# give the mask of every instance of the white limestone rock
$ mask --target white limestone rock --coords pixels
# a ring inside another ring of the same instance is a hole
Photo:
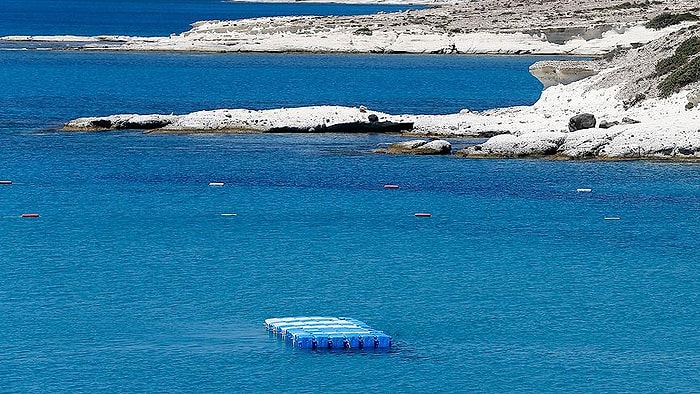
[[[597,74],[599,71],[595,63],[591,61],[539,61],[529,66],[529,72],[535,77],[544,85],[544,89],[560,84],[566,85],[571,83]]]
[[[631,158],[688,159],[700,159],[700,129],[692,130],[674,128],[644,129],[629,127],[626,131],[622,132],[601,148],[598,156],[602,158],[620,159]]]
[[[573,159],[579,159],[592,158],[597,156],[603,147],[610,143],[614,137],[618,135],[621,131],[612,129],[586,129],[567,133],[566,138],[562,145],[558,148],[558,154]]]
[[[172,115],[168,115],[152,114],[148,115],[132,114],[120,114],[103,117],[88,117],[80,118],[67,122],[64,126],[64,130],[77,131],[97,131],[108,130],[131,129],[137,129],[148,130],[161,128],[173,122],[178,116]]]
[[[458,156],[467,157],[518,157],[545,156],[554,154],[564,142],[567,134],[559,132],[540,132],[538,133],[529,133],[518,136],[509,134],[498,135],[491,138],[481,145],[472,146],[465,148],[458,152]]]

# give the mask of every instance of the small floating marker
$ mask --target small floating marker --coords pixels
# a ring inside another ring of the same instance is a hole
[[[0,185],[11,185],[12,183],[12,181],[10,180],[0,180]]]
[[[576,191],[582,193],[592,192],[592,189],[590,188],[577,188]]]
[[[219,186],[224,186],[224,182],[211,182],[210,181],[209,186],[216,186],[221,187]]]
[[[398,189],[399,187],[398,185],[392,184],[387,184],[383,186],[384,188],[389,189]]]
[[[237,214],[235,213],[221,213],[221,216],[229,217],[233,216],[237,216]]]
[[[618,217],[605,217],[604,220],[619,220],[622,218]]]
[[[37,213],[25,213],[20,216],[23,218],[38,218],[39,216],[39,214]]]
[[[417,217],[430,217],[432,216],[431,213],[415,213],[414,216]]]
[[[387,349],[392,346],[392,338],[383,332],[372,328],[362,321],[344,317],[288,317],[284,318],[274,318],[266,319],[264,323],[265,328],[270,334],[299,349]]]

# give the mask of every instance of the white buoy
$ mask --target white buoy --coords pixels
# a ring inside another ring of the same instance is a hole
[[[579,192],[590,192],[593,190],[590,188],[577,188],[576,191]]]
[[[221,213],[221,216],[225,216],[228,217],[233,216],[237,216],[237,214],[235,213]]]
[[[618,217],[605,217],[604,220],[619,220],[622,218]]]
[[[11,185],[12,183],[12,181],[10,180],[0,180],[0,185]]]
[[[210,181],[209,186],[224,186],[224,182],[211,182]]]
[[[414,216],[417,217],[430,217],[433,216],[429,213],[415,213]]]
[[[392,184],[388,184],[384,185],[384,188],[389,189],[398,189],[399,187],[398,185]]]

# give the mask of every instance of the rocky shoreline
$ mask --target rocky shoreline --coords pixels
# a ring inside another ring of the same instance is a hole
[[[198,23],[188,32],[162,40],[156,38],[146,44],[128,40],[119,48],[123,50],[189,50],[218,50],[215,45],[223,45],[230,50],[257,50],[240,47],[250,40],[226,41],[243,31],[254,35],[260,44],[273,37],[290,36],[307,50],[312,41],[317,51],[334,51],[327,42],[341,42],[344,34],[320,25],[324,23],[347,29],[352,26],[352,50],[372,52],[427,51],[424,42],[438,43],[439,52],[468,52],[487,53],[486,46],[499,53],[538,53],[549,46],[556,46],[556,53],[600,53],[602,57],[593,61],[538,62],[530,67],[530,72],[542,82],[545,90],[533,106],[502,108],[480,112],[465,110],[449,115],[387,114],[366,109],[330,106],[266,110],[226,109],[179,115],[116,115],[100,118],[82,118],[67,122],[64,130],[95,130],[136,128],[157,132],[368,132],[383,131],[407,135],[446,138],[489,138],[486,142],[460,150],[455,155],[465,157],[542,157],[574,159],[655,159],[700,160],[700,23],[692,12],[700,11],[696,4],[690,1],[618,2],[584,0],[574,5],[565,2],[501,4],[488,0],[478,0],[468,4],[444,6],[422,11],[362,17],[294,18],[263,18],[254,20]],[[396,48],[400,40],[395,37],[392,48],[376,46],[383,34],[404,34],[410,30],[413,37],[402,51]],[[457,40],[462,34],[478,35],[484,47],[470,50]],[[569,126],[577,116],[591,116],[582,126]],[[503,18],[504,24],[495,19],[485,25],[496,13]],[[513,43],[510,39],[517,36],[530,38]],[[367,30],[357,31],[371,21],[375,23]],[[444,37],[453,37],[446,48]],[[302,35],[316,40],[304,42]],[[618,24],[613,24],[611,18],[618,18]],[[533,36],[539,44],[531,45]]]
[[[266,52],[357,53],[410,53],[602,55],[620,47],[633,47],[661,37],[670,31],[646,28],[642,23],[664,12],[685,12],[698,7],[695,0],[659,1],[582,0],[574,3],[560,0],[528,2],[484,0],[456,3],[436,3],[425,9],[360,16],[339,16],[321,17],[307,16],[262,18],[228,21],[201,21],[193,23],[189,31],[164,37],[97,36],[91,37],[10,36],[0,37],[0,41],[29,41],[74,43],[71,48],[93,50],[152,51]]]

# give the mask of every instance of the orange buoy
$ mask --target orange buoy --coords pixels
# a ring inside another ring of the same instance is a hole
[[[0,185],[11,185],[12,183],[12,181],[10,180],[0,180]]]
[[[384,188],[389,189],[398,189],[399,187],[398,185],[392,184],[388,184],[384,185]]]
[[[23,218],[38,218],[39,216],[39,214],[37,213],[25,213],[20,216]]]
[[[433,216],[429,213],[415,213],[414,216],[417,217],[430,217]]]

